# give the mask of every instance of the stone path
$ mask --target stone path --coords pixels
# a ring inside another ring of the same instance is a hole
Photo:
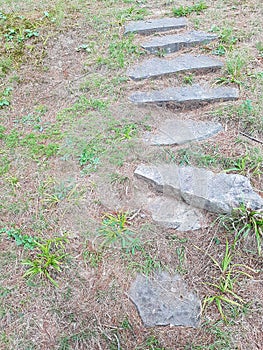
[[[188,291],[188,288],[180,275],[176,274],[172,276],[165,272],[160,272],[149,278],[139,274],[131,286],[129,292],[129,296],[136,306],[138,310],[143,322],[146,327],[161,326],[171,325],[172,326],[180,326],[197,327],[199,324],[201,309],[201,303],[198,297],[193,293]]]
[[[154,38],[147,42],[146,42],[140,46],[151,53],[159,54],[157,53],[170,53],[178,51],[183,48],[187,48],[198,45],[202,44],[206,44],[218,38],[217,35],[203,32],[195,31],[181,34],[163,36]]]
[[[194,207],[204,209],[211,212],[220,213],[230,213],[235,208],[243,204],[254,210],[259,209],[263,207],[263,199],[257,194],[253,190],[248,179],[242,175],[234,174],[228,174],[222,173],[216,174],[205,169],[190,167],[182,167],[171,164],[165,164],[157,166],[151,166],[139,165],[135,171],[135,175],[139,178],[143,179],[152,184],[157,191],[162,193],[169,197],[173,197],[178,200],[182,200],[186,203]]]
[[[219,69],[223,67],[223,63],[219,60],[205,55],[196,56],[188,54],[185,54],[170,60],[158,58],[153,58],[145,61],[138,65],[134,67],[127,73],[129,77],[135,80],[140,80],[148,78],[157,77],[180,72],[193,71],[209,71]]]
[[[235,208],[243,204],[252,209],[258,209],[263,207],[263,199],[253,191],[251,184],[247,178],[236,174],[214,173],[208,170],[191,167],[181,167],[174,164],[148,165],[141,165],[137,167],[134,173],[136,177],[150,183],[158,195],[145,206],[152,214],[153,220],[163,226],[181,231],[197,230],[205,225],[203,214],[204,210],[217,213],[230,213]],[[200,301],[194,293],[190,292],[180,276],[176,274],[172,276],[163,271],[154,274],[151,278],[146,277],[139,274],[130,287],[129,294],[130,298],[135,304],[145,326],[178,325],[197,327],[199,323],[200,309]],[[229,101],[238,99],[239,94],[238,89],[227,87],[214,88],[197,84],[190,86],[172,86],[162,90],[138,91],[130,95],[130,102],[138,104],[148,104],[154,103],[162,105],[166,103],[186,107],[194,105],[200,108],[203,103]],[[138,80],[160,77],[186,71],[208,71],[222,68],[223,62],[209,56],[184,54],[171,58],[151,58],[131,68],[127,73],[131,79]],[[174,119],[163,121],[156,131],[146,134],[145,139],[151,146],[162,145],[176,145],[203,140],[216,134],[222,130],[222,126],[218,123],[214,123],[207,121],[199,122],[191,120],[180,120]],[[172,53],[184,48],[200,45],[217,39],[217,35],[195,31],[189,32],[185,31],[178,34],[156,36],[141,45],[148,52],[154,54]],[[133,22],[126,26],[125,34],[132,32],[143,34],[149,34],[174,30],[185,27],[187,23],[185,18],[175,19],[164,18],[159,20]]]
[[[125,28],[125,30],[124,34],[133,33],[144,34],[151,34],[157,32],[162,32],[183,28],[187,26],[187,22],[186,18],[182,17],[180,18],[166,18],[141,21],[130,22]]]
[[[137,104],[143,104],[150,103],[161,104],[171,102],[177,105],[183,105],[190,106],[197,103],[216,102],[225,101],[229,101],[238,99],[238,89],[228,87],[206,88],[197,84],[189,87],[175,87],[167,88],[163,90],[155,90],[148,92],[136,92],[130,96],[130,101]]]
[[[146,134],[145,141],[151,145],[179,145],[196,141],[200,141],[208,138],[213,136],[223,130],[222,124],[206,121],[208,122],[197,122],[193,120],[178,120],[174,119],[172,120],[166,120],[159,126],[158,130],[154,133],[150,133]]]

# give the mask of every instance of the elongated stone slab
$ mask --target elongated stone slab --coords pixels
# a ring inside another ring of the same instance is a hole
[[[201,211],[195,208],[193,208],[187,204],[181,201],[177,201],[173,198],[169,197],[169,199],[163,196],[156,198],[149,204],[147,208],[151,213],[153,221],[162,226],[169,228],[175,229],[178,231],[185,232],[195,230],[197,230],[201,228],[204,220]]]
[[[188,105],[205,102],[229,101],[238,99],[239,94],[238,89],[229,87],[208,88],[198,85],[193,85],[189,87],[177,87],[167,88],[163,90],[153,90],[149,92],[136,92],[130,96],[130,101],[137,104],[143,104],[150,103],[161,104],[171,102],[176,105],[180,105],[184,104]]]
[[[135,171],[135,175],[153,184],[156,190],[176,199],[182,199],[188,204],[197,208],[204,209],[211,212],[220,213],[231,213],[233,209],[238,207],[243,204],[248,208],[255,210],[263,209],[263,200],[258,194],[254,192],[248,179],[242,175],[234,174],[228,174],[222,173],[216,174],[205,169],[190,167],[181,167],[171,164],[172,165],[148,166],[140,165]]]
[[[200,319],[201,309],[201,303],[196,294],[188,290],[188,287],[180,275],[178,274],[171,275],[166,272],[163,271],[155,273],[152,277],[149,277],[138,274],[135,280],[132,284],[128,293],[130,298],[136,306],[144,325],[147,327],[162,326],[179,326],[198,327]]]
[[[182,17],[178,18],[170,18],[154,19],[139,21],[135,21],[131,22],[125,27],[125,31],[124,34],[132,33],[147,34],[151,34],[157,32],[163,32],[182,28],[187,26],[187,21],[185,17]]]
[[[204,32],[196,31],[192,31],[187,33],[174,35],[168,35],[154,38],[142,44],[142,48],[152,53],[157,53],[161,52],[170,53],[178,51],[183,48],[191,47],[202,44],[206,44],[218,38],[217,35]]]
[[[219,60],[205,55],[197,56],[186,54],[170,60],[158,58],[153,58],[145,61],[129,70],[128,73],[129,77],[135,80],[140,80],[148,78],[155,77],[187,71],[205,71],[218,69],[222,68],[224,64]]]
[[[155,134],[152,133],[147,135],[146,141],[152,145],[179,145],[191,142],[203,140],[213,136],[224,129],[220,123],[207,122],[188,120],[173,120],[165,120]]]

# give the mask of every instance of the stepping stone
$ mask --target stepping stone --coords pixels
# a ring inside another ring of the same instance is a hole
[[[222,68],[224,64],[220,60],[206,56],[197,56],[186,54],[170,60],[158,58],[153,58],[145,61],[140,64],[135,66],[130,70],[128,72],[129,77],[134,80],[138,80],[170,74],[187,71],[205,71],[218,69]]]
[[[156,134],[151,133],[147,135],[147,140],[145,141],[153,145],[179,145],[191,142],[203,140],[213,136],[223,130],[223,126],[219,123],[207,122],[199,122],[191,120],[166,120],[160,127]]]
[[[206,44],[218,38],[217,35],[204,32],[197,31],[193,31],[187,33],[181,34],[161,36],[162,37],[156,37],[145,43],[141,45],[144,49],[152,53],[159,53],[161,52],[170,53],[178,51],[183,48],[187,48],[201,44]]]
[[[184,232],[201,229],[204,220],[202,213],[198,209],[190,207],[189,205],[181,201],[177,201],[173,198],[157,197],[148,205],[147,209],[151,212],[153,221],[162,226],[169,228],[175,229],[178,231]]]
[[[154,19],[142,21],[137,21],[131,22],[125,27],[125,31],[124,34],[132,33],[147,34],[151,34],[157,32],[163,32],[182,28],[187,26],[187,22],[186,18],[182,17],[178,18],[170,18]]]
[[[170,102],[176,105],[183,105],[181,104],[189,105],[206,102],[230,101],[238,99],[239,94],[238,89],[234,88],[227,87],[209,88],[204,87],[196,84],[189,87],[177,87],[167,88],[163,90],[153,90],[149,92],[137,92],[133,94],[129,98],[131,102],[138,104],[144,104],[149,103],[162,104]]]
[[[138,274],[135,280],[132,284],[128,293],[130,298],[136,306],[143,323],[146,327],[163,326],[175,326],[198,327],[200,319],[201,309],[201,303],[197,295],[190,291],[180,275],[178,274],[171,275],[163,271],[158,273],[155,273],[153,277],[149,277]]]
[[[183,200],[188,204],[194,207],[204,209],[211,212],[220,213],[231,213],[233,209],[239,207],[243,204],[248,208],[254,210],[263,209],[263,200],[258,194],[254,192],[248,179],[242,175],[234,174],[228,174],[222,173],[216,174],[205,169],[190,167],[180,167],[172,164],[166,165],[150,166],[140,165],[135,171],[135,175],[154,185],[156,190],[174,198]]]

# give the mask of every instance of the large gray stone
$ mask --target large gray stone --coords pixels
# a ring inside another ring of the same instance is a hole
[[[137,104],[155,103],[156,104],[172,103],[176,105],[191,105],[199,103],[208,102],[229,101],[238,99],[239,94],[238,89],[229,87],[208,88],[198,85],[193,85],[189,87],[179,87],[167,88],[163,90],[153,90],[149,92],[136,92],[130,96],[130,101]]]
[[[154,58],[144,61],[140,64],[135,66],[128,71],[128,76],[135,80],[138,80],[170,74],[187,71],[205,71],[218,69],[222,68],[224,64],[220,60],[207,56],[197,56],[186,54],[169,60],[165,59],[158,58]]]
[[[172,276],[165,272],[156,273],[152,278],[138,274],[128,293],[130,298],[135,304],[142,319],[143,323],[146,327],[163,326],[169,325],[174,326],[198,327],[200,319],[201,309],[201,303],[198,297],[192,292],[188,291],[187,286],[180,275],[176,274]]]
[[[159,128],[156,133],[147,134],[146,141],[153,145],[178,145],[188,143],[190,142],[203,140],[213,136],[224,129],[220,123],[207,122],[188,120],[166,120]]]
[[[176,29],[179,29],[187,26],[187,22],[186,18],[182,17],[180,18],[170,18],[154,19],[139,21],[130,22],[125,28],[125,30],[124,34],[130,33],[149,34],[156,32],[163,32]]]
[[[188,204],[197,208],[204,209],[211,212],[220,213],[231,213],[233,209],[238,207],[242,204],[254,210],[263,209],[263,200],[258,194],[254,192],[248,179],[242,175],[234,174],[228,174],[222,173],[216,174],[205,169],[190,167],[179,167],[172,164],[170,165],[149,166],[141,165],[135,171],[135,175],[153,184],[156,190],[177,199],[182,199]]]
[[[141,165],[137,167],[134,173],[136,177],[144,180],[153,185],[156,191],[166,194],[179,200],[181,199],[180,183],[179,172],[179,167],[171,165],[165,164],[160,166],[149,166]]]
[[[168,35],[154,38],[149,41],[144,43],[142,46],[144,49],[152,53],[157,53],[161,52],[170,53],[178,51],[183,48],[195,46],[201,44],[205,44],[218,38],[217,35],[204,32],[196,31],[186,33],[173,35]]]
[[[185,232],[199,229],[203,226],[204,220],[202,213],[197,209],[190,206],[182,201],[178,201],[170,197],[167,198],[163,196],[155,198],[148,206],[147,209],[151,212],[153,221],[162,226],[169,228],[175,229],[178,231]]]

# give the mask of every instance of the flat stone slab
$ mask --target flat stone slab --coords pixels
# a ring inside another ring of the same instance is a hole
[[[197,56],[187,54],[168,60],[169,59],[154,58],[144,61],[140,64],[135,66],[128,71],[128,76],[134,80],[140,80],[148,78],[161,76],[180,72],[191,71],[206,71],[220,69],[225,65],[219,60],[208,56],[203,55]]]
[[[172,103],[176,105],[189,105],[199,103],[207,102],[230,101],[238,99],[239,94],[238,89],[229,87],[207,88],[197,84],[191,86],[181,87],[177,87],[167,88],[163,90],[153,90],[149,92],[136,92],[130,96],[130,101],[137,104],[144,104],[153,103],[157,104]]]
[[[170,18],[154,19],[139,21],[135,21],[131,22],[125,26],[125,30],[124,34],[132,33],[147,34],[151,34],[157,32],[162,32],[183,28],[187,26],[187,21],[185,17],[182,17],[178,18]]]
[[[188,120],[166,120],[159,128],[156,133],[147,134],[146,142],[150,143],[152,145],[179,145],[191,142],[203,140],[213,136],[223,130],[223,126],[219,123],[207,122]]]
[[[204,209],[210,212],[221,213],[231,213],[233,209],[239,207],[243,204],[248,208],[254,210],[263,209],[263,200],[253,189],[248,179],[242,175],[221,173],[217,174],[202,168],[186,167],[180,167],[172,164],[166,165],[152,166],[139,165],[135,171],[135,176],[144,180],[152,184],[157,191],[161,192],[170,197],[174,197],[178,200],[182,200],[194,207]]]
[[[183,48],[186,48],[202,44],[206,44],[212,41],[217,39],[218,37],[217,35],[199,31],[192,31],[187,33],[172,35],[168,35],[164,36],[156,37],[146,42],[141,45],[144,49],[152,53],[158,53],[162,52],[166,53],[170,53],[178,51]]]
[[[202,213],[198,209],[190,207],[189,205],[181,201],[177,201],[173,198],[169,197],[170,198],[162,197],[157,197],[148,205],[147,209],[151,212],[153,221],[162,226],[169,228],[175,229],[178,231],[185,232],[200,229],[203,225],[204,219]]]
[[[128,293],[130,298],[136,306],[144,325],[147,327],[162,326],[175,326],[198,327],[200,319],[201,309],[201,303],[196,294],[188,290],[187,285],[179,274],[170,275],[166,272],[158,272],[152,278],[138,274],[135,280],[132,284]]]

